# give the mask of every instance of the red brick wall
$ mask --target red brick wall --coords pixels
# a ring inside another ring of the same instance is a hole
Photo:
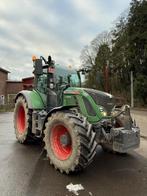
[[[15,97],[17,93],[23,89],[23,87],[22,82],[14,81],[7,81],[7,103],[12,104],[14,104]]]
[[[23,89],[22,82],[11,81],[7,81],[7,94],[16,94]]]
[[[6,97],[6,81],[8,78],[8,73],[7,73],[0,71],[0,95],[5,95]]]

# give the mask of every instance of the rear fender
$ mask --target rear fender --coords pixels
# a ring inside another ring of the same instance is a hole
[[[28,108],[31,109],[44,109],[45,107],[45,106],[41,97],[42,96],[38,95],[40,94],[35,91],[21,90],[23,91],[21,91],[17,94],[15,98],[15,103],[16,101],[19,96],[23,96],[25,99],[28,105]]]

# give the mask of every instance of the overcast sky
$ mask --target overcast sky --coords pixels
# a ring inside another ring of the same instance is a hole
[[[128,8],[131,0],[41,0],[0,0],[0,66],[10,71],[11,71],[10,78],[13,79],[19,79],[23,77],[31,76],[32,70],[32,64],[31,59],[32,55],[41,55],[46,56],[51,53],[55,61],[63,66],[72,65],[80,65],[80,60],[79,58],[82,48],[86,45],[98,34],[105,30],[109,30],[112,26],[114,21],[118,18],[121,13]]]

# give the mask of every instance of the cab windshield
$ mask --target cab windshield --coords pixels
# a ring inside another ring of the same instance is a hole
[[[69,76],[70,78],[70,85],[73,87],[80,87],[81,85],[81,81],[80,76],[76,73],[74,73]]]
[[[80,87],[81,85],[81,75],[75,70],[65,68],[67,67],[62,67],[58,65],[56,65],[55,73],[55,77],[58,85],[60,86],[66,84],[70,84],[70,86],[75,87]]]

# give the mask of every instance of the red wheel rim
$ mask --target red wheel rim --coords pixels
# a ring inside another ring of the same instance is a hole
[[[25,132],[25,111],[23,106],[19,106],[17,116],[16,122],[17,126],[18,132],[22,134],[23,133]]]
[[[61,160],[65,160],[69,158],[72,152],[72,144],[70,135],[68,130],[65,126],[61,125],[56,125],[58,126],[53,127],[51,131],[51,143],[52,149],[57,158]],[[61,137],[65,135],[67,135],[70,139],[70,143],[66,145],[63,145],[61,141]]]

